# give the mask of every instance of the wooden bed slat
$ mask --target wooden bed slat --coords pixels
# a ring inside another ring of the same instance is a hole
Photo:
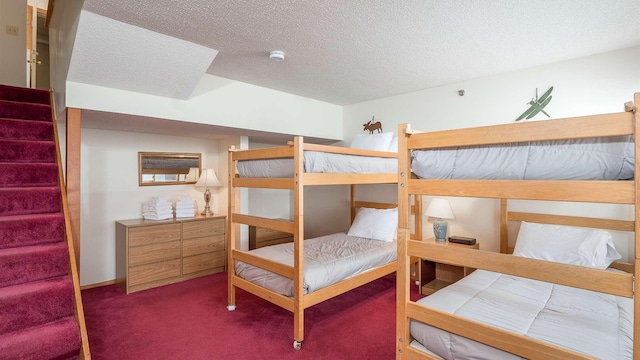
[[[397,154],[392,152],[380,151],[366,150],[353,148],[339,147],[328,145],[324,145],[305,143],[303,147],[304,150],[312,151],[316,151],[328,153],[332,153],[350,155],[362,156],[373,157],[396,158]]]
[[[248,252],[243,251],[239,250],[233,250],[232,253],[234,259],[252,265],[262,268],[280,275],[288,278],[293,279],[294,277],[294,268],[290,266],[261,257],[253,255]]]
[[[621,296],[633,297],[632,275],[578,266],[557,263],[480,250],[474,250],[462,248],[454,248],[432,243],[409,240],[407,244],[407,255],[420,256],[425,259],[443,263],[482,269],[543,281]]]
[[[308,308],[321,302],[344,293],[347,291],[368,283],[381,277],[395,272],[397,268],[396,262],[394,261],[383,266],[375,268],[352,277],[340,282],[315,291],[305,295],[304,298],[304,308]]]
[[[397,174],[382,174],[378,173],[374,174],[345,174],[323,173],[304,173],[304,185],[339,185],[362,184],[382,184],[386,183],[389,184],[397,182]]]
[[[253,160],[269,159],[280,158],[293,158],[293,149],[288,146],[282,146],[280,147],[266,148],[262,149],[244,150],[235,150],[231,153],[232,161]]]
[[[600,203],[623,204],[635,204],[634,181],[576,181],[560,180],[556,181],[550,180],[444,180],[408,179],[409,193],[416,194],[488,198],[528,199]]]
[[[289,311],[294,313],[294,303],[292,299],[262,287],[261,287],[234,275],[230,275],[232,279],[232,284],[242,289],[268,301]]]
[[[618,113],[570,118],[525,122],[481,127],[422,133],[418,136],[411,136],[408,140],[408,149],[426,149],[461,146],[486,145],[521,142],[583,138],[607,136],[629,135],[634,133],[632,120],[633,114],[629,112]]]
[[[555,359],[559,360],[578,359],[594,359],[594,358],[577,352],[528,337],[460,317],[437,309],[415,304],[409,302],[407,312],[409,317],[453,333],[493,346],[529,359]]]
[[[591,228],[633,232],[635,228],[635,222],[631,220],[606,219],[585,217],[565,216],[561,215],[541,214],[521,212],[508,212],[508,221],[520,221],[559,225],[583,227]]]
[[[233,178],[233,187],[251,187],[255,188],[276,189],[285,189],[289,190],[293,189],[294,185],[294,178]]]
[[[286,220],[278,219],[273,219],[249,215],[235,213],[231,215],[232,219],[230,220],[234,223],[238,223],[257,227],[266,228],[279,231],[293,234],[295,230],[295,226],[294,222]]]

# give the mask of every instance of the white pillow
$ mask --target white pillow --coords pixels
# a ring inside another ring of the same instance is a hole
[[[351,148],[380,151],[388,151],[393,136],[393,132],[387,132],[389,133],[366,134],[359,134],[354,136],[350,145]]]
[[[610,233],[604,230],[555,225],[522,222],[519,231],[513,255],[531,258],[602,269],[606,269],[612,262],[622,257],[615,248]]]
[[[388,150],[390,152],[398,152],[398,138],[399,137],[395,136],[393,137]]]
[[[365,208],[363,207],[358,209],[354,220],[347,234],[350,236],[359,237],[390,242],[395,239],[398,225],[398,208],[388,209],[381,209]]]

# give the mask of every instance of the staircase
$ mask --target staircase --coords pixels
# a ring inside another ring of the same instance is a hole
[[[29,89],[0,85],[0,359],[89,359],[84,321],[73,252],[69,250],[63,203],[64,192],[61,185],[54,125],[48,91]]]

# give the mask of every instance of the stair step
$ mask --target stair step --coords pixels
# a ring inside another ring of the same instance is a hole
[[[50,244],[4,249],[0,249],[0,287],[10,286],[28,282],[43,280],[68,275],[69,254],[66,242],[59,242]]]
[[[54,163],[0,163],[0,187],[17,187],[58,186],[58,166]]]
[[[35,327],[0,336],[0,359],[19,359],[23,360],[48,359],[78,359],[81,341],[79,328],[74,317],[67,317],[60,320]]]
[[[57,242],[61,242],[65,240],[65,225],[63,213],[52,213],[50,214],[44,214],[24,215],[0,217],[0,249],[15,247],[30,246]]]
[[[19,140],[46,140],[51,141],[53,138],[53,123],[49,122],[29,120],[18,119],[0,118],[0,139]]]
[[[49,91],[45,90],[20,87],[13,86],[7,85],[0,85],[0,100],[7,100],[19,102],[46,104],[50,104],[50,98]]]
[[[56,213],[61,211],[61,195],[59,187],[21,187],[19,188],[0,188],[0,216],[26,215],[31,214]]]
[[[0,318],[4,320],[0,322],[0,335],[40,325],[66,317],[74,315],[73,296],[74,289],[71,280],[67,275],[57,278],[5,287],[0,289]]]
[[[6,118],[32,120],[52,122],[51,106],[47,104],[28,103],[22,102],[4,100],[0,100],[0,118]]]
[[[18,162],[22,163],[29,162],[37,162],[56,163],[56,147],[54,141],[37,141],[15,140],[5,140],[0,142],[0,162]]]

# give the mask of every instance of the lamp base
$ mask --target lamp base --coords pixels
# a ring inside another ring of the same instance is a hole
[[[206,217],[214,215],[213,214],[213,212],[211,211],[209,203],[210,203],[211,199],[211,193],[209,189],[210,188],[206,188],[204,195],[205,205],[205,207],[201,215]]]
[[[433,230],[436,241],[440,242],[444,242],[446,241],[446,237],[448,224],[445,220],[441,219],[437,219],[433,224]]]

